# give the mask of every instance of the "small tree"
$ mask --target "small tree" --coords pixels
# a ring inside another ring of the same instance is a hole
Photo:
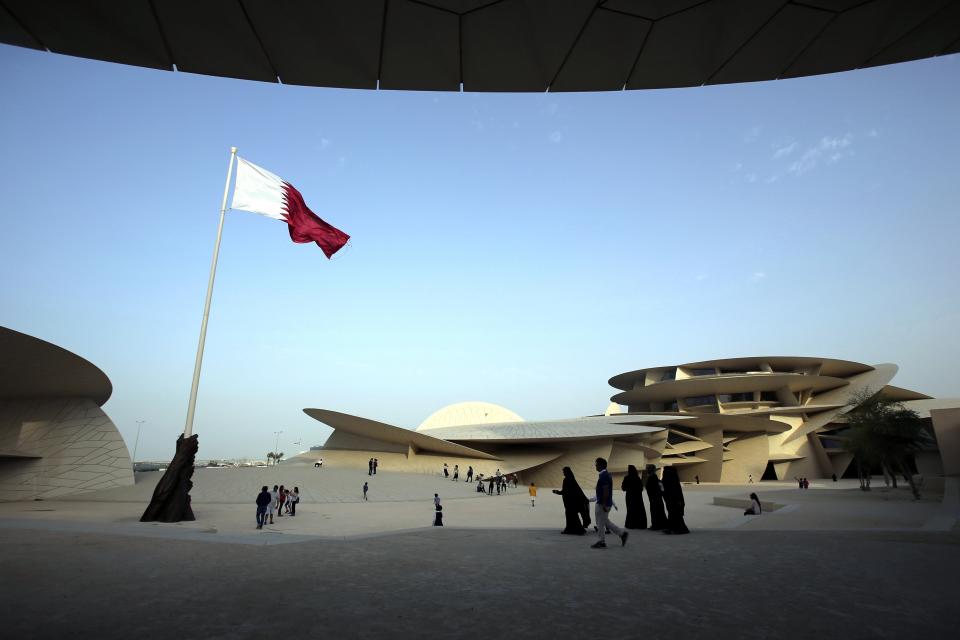
[[[283,458],[284,454],[283,452],[279,452],[274,454],[275,464],[279,464],[280,460]]]
[[[915,499],[920,499],[920,494],[909,465],[908,459],[929,439],[923,421],[916,412],[907,408],[901,403],[886,397],[879,393],[871,393],[868,389],[854,395],[848,403],[852,408],[846,415],[849,430],[846,447],[856,457],[862,490],[869,490],[869,480],[870,468],[879,465],[894,478],[894,487],[896,487],[896,471],[900,471],[910,486]]]
[[[275,454],[272,452],[268,452],[267,456],[267,460],[268,464],[275,459]]]

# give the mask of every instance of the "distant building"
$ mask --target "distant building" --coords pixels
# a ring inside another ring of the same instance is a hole
[[[888,385],[898,370],[895,364],[871,365],[832,359],[800,357],[752,357],[709,361],[637,370],[612,377],[609,384],[621,391],[610,399],[628,410],[617,414],[612,406],[602,415],[560,420],[528,422],[501,406],[479,402],[455,403],[432,414],[415,431],[324,409],[303,409],[309,415],[335,429],[325,444],[293,458],[289,462],[309,462],[323,455],[325,465],[365,468],[371,456],[379,459],[379,469],[440,474],[444,463],[460,466],[461,476],[470,465],[478,473],[518,473],[523,482],[554,487],[561,482],[561,468],[569,465],[582,480],[592,477],[595,457],[607,457],[612,473],[624,474],[628,465],[676,466],[683,480],[740,483],[759,479],[823,478],[845,475],[853,456],[843,449],[843,418],[848,400],[861,390],[883,391],[931,421],[931,433],[954,433],[960,426],[946,423],[946,417],[957,414],[935,410],[960,406],[960,400],[936,400],[924,394]],[[920,472],[931,475],[944,474],[940,451],[935,448],[915,456]]]

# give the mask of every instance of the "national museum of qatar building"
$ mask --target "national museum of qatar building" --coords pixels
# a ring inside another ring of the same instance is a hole
[[[330,410],[305,408],[305,413],[335,429],[324,445],[291,459],[303,463],[323,458],[324,465],[366,468],[369,458],[377,457],[380,469],[436,474],[445,464],[484,473],[517,473],[522,482],[557,487],[563,466],[568,466],[581,478],[591,477],[596,457],[606,457],[613,473],[624,474],[628,465],[676,466],[683,481],[745,483],[750,480],[842,477],[851,470],[852,455],[844,449],[844,415],[850,408],[849,401],[860,393],[880,391],[916,411],[928,424],[933,444],[914,456],[919,472],[931,476],[955,472],[960,424],[960,399],[938,399],[890,384],[898,370],[895,364],[868,365],[844,360],[806,357],[744,357],[642,369],[616,375],[608,382],[617,389],[605,414],[564,420],[528,421],[501,406],[480,402],[461,403],[442,408],[412,430]]]
[[[112,384],[104,372],[83,358],[60,347],[31,336],[0,326],[0,501],[59,498],[68,495],[135,484],[130,455],[122,436],[102,408],[112,394]]]

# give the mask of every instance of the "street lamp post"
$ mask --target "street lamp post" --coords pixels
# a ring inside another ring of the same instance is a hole
[[[277,453],[279,440],[280,435],[284,432],[282,430],[274,432],[276,436],[274,451],[273,449],[274,457]],[[278,464],[277,463],[276,457],[275,457],[274,458],[274,464]]]
[[[135,471],[136,454],[138,447],[139,439],[141,431],[142,425],[146,420],[137,420],[136,422],[138,426],[137,437],[136,435],[135,445],[132,458],[132,464]]]

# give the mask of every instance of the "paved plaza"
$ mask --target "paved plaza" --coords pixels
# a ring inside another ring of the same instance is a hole
[[[746,486],[686,485],[689,537],[634,530],[626,547],[590,550],[591,537],[560,536],[563,519],[560,499],[542,488],[533,508],[523,487],[493,498],[474,493],[472,487],[429,476],[378,474],[369,504],[358,501],[352,488],[369,476],[354,470],[281,467],[275,469],[197,470],[193,502],[199,520],[180,524],[138,523],[137,519],[159,474],[141,474],[137,486],[60,502],[0,503],[0,598],[8,631],[15,637],[128,637],[231,638],[281,634],[286,637],[537,637],[606,634],[621,637],[748,637],[947,638],[960,623],[955,576],[960,569],[960,533],[954,484],[917,502],[905,491],[878,489],[866,495],[849,482],[815,484],[806,492],[781,482]],[[298,481],[305,496],[296,518],[284,517],[262,531],[254,530],[250,486]],[[781,507],[756,519],[743,517],[740,509],[712,505],[714,497],[738,497],[752,489]],[[429,527],[434,491],[444,497],[446,527]]]
[[[635,531],[627,546],[590,551],[585,540],[540,530],[475,530],[444,528],[347,541],[312,541],[289,545],[254,546],[49,531],[1,529],[4,616],[9,637],[188,638],[334,637],[339,638],[459,637],[527,638],[590,636],[603,629],[608,636],[624,638],[710,637],[731,638],[951,638],[960,621],[955,578],[960,567],[960,538],[954,533],[913,533],[709,531],[678,537]]]

